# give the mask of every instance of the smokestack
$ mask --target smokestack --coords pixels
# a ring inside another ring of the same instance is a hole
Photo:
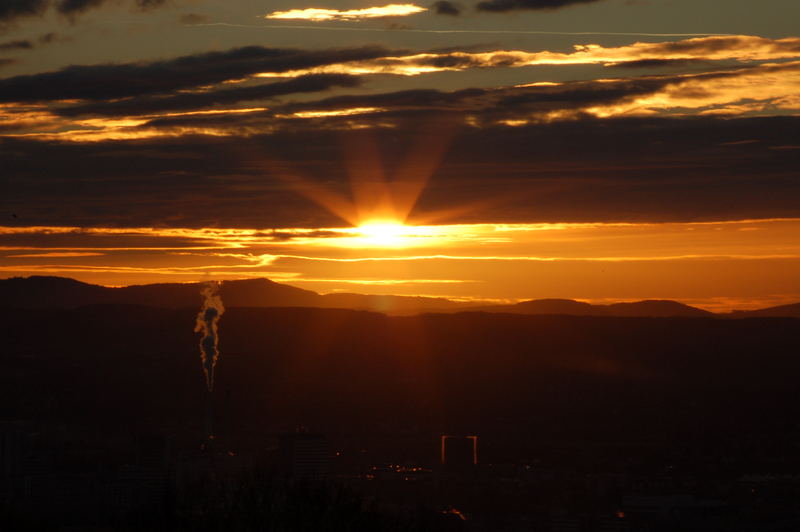
[[[204,437],[205,439],[201,447],[204,451],[209,452],[213,450],[213,445],[215,438],[214,428],[213,395],[210,391],[206,394],[205,407],[204,432]]]
[[[220,283],[215,281],[206,282],[201,293],[204,297],[204,303],[197,317],[195,331],[203,334],[200,343],[201,361],[208,391],[212,393],[214,384],[214,370],[219,356],[218,345],[218,322],[220,317],[224,312],[224,307],[219,293]]]

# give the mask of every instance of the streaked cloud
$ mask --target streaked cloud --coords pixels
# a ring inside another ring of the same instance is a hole
[[[28,50],[33,48],[34,46],[33,42],[29,40],[16,40],[10,41],[0,42],[0,50]]]
[[[101,6],[107,2],[107,0],[59,0],[55,4],[58,11],[63,14],[68,15],[73,15],[87,11]],[[166,0],[133,0],[133,4],[139,9],[145,11],[158,7],[164,4]]]
[[[101,256],[105,253],[91,252],[43,252],[41,253],[28,253],[7,255],[8,258],[67,258],[79,257]]]
[[[426,11],[426,8],[413,4],[387,4],[389,5],[371,7],[358,9],[344,10],[317,8],[294,9],[285,11],[274,11],[263,18],[272,19],[305,20],[316,21],[343,20],[359,20],[363,19],[408,16]]]
[[[0,24],[22,17],[38,15],[42,13],[49,4],[49,0],[13,0],[9,1],[0,2]]]
[[[360,84],[361,80],[356,76],[348,74],[311,74],[273,83],[195,92],[185,92],[175,93],[165,96],[143,96],[138,98],[90,103],[59,108],[54,111],[62,116],[98,115],[115,116],[125,116],[184,110],[191,111],[216,106],[229,105],[244,101],[264,100],[292,94],[325,91],[335,87],[344,87],[351,88]]]
[[[575,5],[595,3],[602,0],[487,0],[477,3],[477,9],[481,11],[492,12],[505,12],[519,10],[554,10]]]
[[[135,118],[102,118],[80,119],[60,124],[53,120],[53,115],[45,111],[37,112],[15,113],[4,127],[9,130],[33,127],[43,128],[46,132],[32,133],[10,134],[6,136],[70,142],[97,142],[121,140],[130,140],[180,136],[186,134],[217,136],[228,136],[236,133],[229,129],[206,127],[174,127],[167,129],[160,129],[156,127],[146,127],[149,123],[158,120],[217,115],[238,115],[264,112],[268,108],[259,107],[192,111],[139,116]],[[0,119],[5,118],[0,111]],[[66,129],[58,126],[68,126]]]
[[[179,20],[180,23],[188,25],[194,25],[208,23],[210,18],[206,15],[197,13],[190,13],[192,12],[180,15]]]
[[[748,36],[724,37],[717,36],[673,42],[641,43],[618,47],[604,47],[592,44],[579,46],[571,53],[508,51],[399,54],[383,48],[367,47],[312,51],[252,47],[189,56],[157,62],[69,67],[60,71],[0,79],[0,102],[4,101],[0,130],[74,140],[135,139],[187,134],[229,135],[224,127],[191,125],[176,119],[162,120],[175,112],[191,112],[215,107],[224,108],[240,102],[270,99],[300,93],[348,88],[364,83],[363,76],[384,74],[416,76],[438,72],[488,68],[513,68],[552,65],[596,64],[641,66],[649,64],[723,60],[747,62],[794,59],[800,56],[800,38],[773,40]],[[542,84],[535,88],[466,89],[449,95],[445,108],[454,109],[469,94],[478,95],[491,104],[491,95],[528,92],[550,99],[549,121],[585,112],[587,107],[565,95],[578,89],[606,100],[610,99],[609,89],[638,84],[641,90],[671,83],[684,86],[737,76],[748,81],[770,83],[760,100],[780,109],[794,109],[793,84],[773,83],[765,73],[771,68],[771,76],[791,77],[792,63],[739,70],[657,78],[643,77],[637,82],[617,79],[557,84],[546,90]],[[349,109],[378,108],[392,110],[391,106],[356,97],[341,99],[338,110],[313,108],[285,110],[276,105],[276,115],[315,118],[359,114]],[[82,115],[118,117],[151,115],[145,123],[95,123],[86,131],[87,124],[57,119]],[[712,105],[716,87],[707,86],[708,101],[699,106],[700,98],[678,98],[673,90],[668,98],[685,107],[698,109]],[[702,112],[755,112],[753,104],[748,108],[735,105],[734,91],[729,87],[721,102],[727,110],[706,109]],[[598,116],[612,116],[637,110],[619,105],[613,109],[592,107],[589,112]],[[248,123],[248,135],[279,127],[273,117],[264,116],[260,127]],[[532,118],[522,106],[518,116],[503,116],[505,123],[525,124]],[[253,76],[280,79],[276,83],[258,84],[253,81],[231,88],[231,83],[239,84]],[[640,108],[660,107],[641,102]],[[333,101],[322,101],[323,106],[330,107]],[[374,96],[373,101],[392,97]],[[427,94],[446,94],[430,90]]]
[[[303,277],[299,275],[294,277],[295,280],[299,280],[305,283],[327,283],[341,285],[385,286],[408,285],[418,285],[435,284],[439,285],[473,283],[474,281],[469,280],[449,279],[382,279],[378,278],[374,279],[335,279],[313,278]]]
[[[770,108],[739,119],[729,109],[745,101],[692,109],[671,108],[602,117],[587,113],[566,114],[563,109],[588,109],[598,113],[614,105],[632,105],[634,100],[681,87],[667,76],[651,80],[620,80],[616,82],[510,87],[503,90],[423,91],[348,96],[250,112],[207,112],[157,117],[144,125],[101,129],[102,122],[59,136],[59,129],[38,137],[6,137],[0,140],[7,177],[0,199],[0,212],[17,214],[17,223],[28,225],[144,226],[331,227],[349,218],[360,219],[375,213],[353,209],[352,178],[379,191],[376,175],[393,182],[398,176],[425,177],[423,191],[406,178],[389,189],[417,199],[409,218],[415,224],[469,223],[481,221],[674,221],[798,216],[796,171],[800,149],[774,149],[795,145],[800,118],[791,116],[758,116],[778,111]],[[276,115],[357,109],[366,107],[378,110],[361,114],[282,118]],[[321,188],[331,192],[330,211],[321,208],[306,196]],[[140,139],[129,143],[102,139],[127,133],[140,134]],[[68,142],[68,135],[95,135],[94,142]],[[343,157],[342,144],[363,148]],[[456,129],[440,134],[439,121]],[[707,110],[726,110],[727,115],[707,114]]]
[[[682,258],[800,258],[800,242],[791,237],[800,229],[800,219],[750,219],[721,221],[669,223],[602,222],[580,223],[494,223],[406,226],[403,245],[376,243],[371,241],[368,228],[346,227],[258,229],[242,228],[67,227],[59,226],[0,227],[0,248],[6,252],[40,249],[41,253],[27,253],[24,257],[87,256],[103,255],[97,251],[173,250],[183,255],[224,257],[270,265],[279,257],[348,262],[440,259],[463,260],[530,260],[537,261],[570,260],[610,261],[619,260],[670,260]],[[530,256],[518,252],[527,246],[533,246],[539,252]],[[418,248],[437,248],[434,254],[419,254]],[[314,253],[306,256],[296,254],[297,248]],[[70,237],[69,248],[63,248],[64,236]],[[132,241],[138,242],[137,246],[118,246]],[[707,241],[710,235],[718,237],[714,242]],[[157,245],[164,241],[171,242],[167,247]],[[486,250],[481,254],[473,253],[478,249]]]
[[[355,107],[351,108],[334,110],[322,110],[316,111],[312,110],[306,111],[298,111],[286,116],[296,118],[322,118],[348,116],[360,115],[365,114],[369,114],[382,111],[382,109],[375,107]]]
[[[386,48],[372,46],[318,50],[280,49],[252,46],[220,52],[211,52],[184,56],[170,60],[98,65],[72,66],[56,71],[0,79],[0,102],[56,102],[72,100],[107,100],[167,93],[246,78],[258,73],[273,73],[309,69],[326,64],[348,62],[392,55]]]
[[[266,277],[325,292],[347,290],[359,285],[369,292],[419,295],[422,285],[427,295],[482,299],[551,297],[616,298],[672,297],[719,309],[759,304],[770,293],[775,301],[800,292],[800,282],[795,274],[800,261],[800,247],[795,236],[800,227],[800,219],[780,219],[693,223],[612,223],[468,224],[410,227],[411,236],[431,244],[395,247],[353,245],[352,239],[357,227],[285,228],[279,230],[292,238],[276,238],[271,230],[230,228],[77,228],[58,227],[0,228],[0,276],[28,273],[67,275],[91,282],[118,285],[142,282],[191,281],[212,278]],[[142,247],[118,247],[136,241]],[[70,237],[70,249],[59,247]]]
[[[89,10],[99,8],[106,4],[109,0],[3,0],[0,4],[0,24],[11,22],[24,17],[40,16],[49,9],[54,9],[61,14],[71,17],[81,14]],[[165,0],[133,0],[129,2],[139,10],[146,11],[165,5]]]
[[[334,109],[338,115],[347,115],[349,109],[379,109],[385,112],[418,112],[427,111],[461,113],[466,125],[485,127],[493,123],[518,126],[530,123],[583,119],[587,117],[605,118],[625,116],[684,115],[695,113],[717,113],[735,116],[794,112],[800,108],[797,94],[800,90],[800,62],[788,62],[704,73],[605,79],[556,83],[551,82],[485,89],[466,89],[449,92],[430,90],[420,90],[358,96],[343,96],[289,106],[295,113],[312,112],[311,116],[324,116],[325,109]]]
[[[440,28],[419,28],[391,26],[392,30],[412,33],[440,35],[455,35],[459,34],[470,35],[514,35],[571,36],[656,37],[660,38],[675,37],[702,37],[714,35],[734,35],[725,33],[715,32],[623,32],[597,31],[567,31],[511,29],[505,28],[472,29]],[[297,25],[245,24],[222,22],[210,22],[208,23],[192,24],[197,26],[259,29],[266,30],[282,29],[336,32],[371,32],[378,33],[385,32],[388,28],[368,27],[357,25]]]
[[[436,14],[440,15],[457,16],[461,14],[462,8],[457,3],[446,0],[439,0],[433,3],[431,7]]]
[[[333,63],[303,70],[296,70],[280,73],[260,73],[263,77],[296,76],[312,73],[387,74],[411,76],[437,72],[457,71],[475,68],[514,68],[538,66],[579,65],[601,64],[608,66],[625,65],[629,63],[640,67],[654,61],[676,64],[680,61],[735,61],[746,62],[800,58],[800,38],[770,39],[754,36],[711,36],[680,41],[651,43],[641,42],[619,47],[605,47],[597,44],[575,45],[574,51],[566,53],[545,51],[533,52],[514,50],[501,50],[485,52],[471,52],[425,53],[396,56],[386,56],[343,63]]]
[[[557,83],[551,82],[485,89],[465,89],[454,91],[419,90],[335,97],[308,102],[252,108],[202,109],[218,102],[255,99],[263,97],[352,86],[361,81],[350,74],[314,74],[266,85],[223,90],[207,94],[192,94],[56,108],[12,105],[0,109],[1,127],[11,136],[45,139],[60,139],[77,142],[150,138],[193,134],[219,136],[238,135],[251,136],[293,127],[286,119],[328,120],[326,124],[318,123],[314,127],[342,128],[387,127],[404,118],[399,113],[435,112],[440,113],[460,113],[458,120],[471,127],[487,127],[493,124],[519,126],[531,123],[628,116],[715,114],[734,116],[791,113],[800,110],[800,62],[787,62],[703,73],[619,78]],[[185,112],[140,113],[161,108],[187,108]],[[57,117],[74,114],[102,115],[98,118]],[[354,118],[363,117],[361,122],[333,122],[337,118]]]

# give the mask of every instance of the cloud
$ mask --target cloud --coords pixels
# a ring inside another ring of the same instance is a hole
[[[142,10],[147,10],[154,9],[161,6],[166,3],[166,0],[136,0],[137,6]]]
[[[450,120],[472,128],[486,128],[500,125],[518,127],[530,124],[630,116],[678,116],[712,114],[739,116],[797,112],[800,108],[800,61],[710,72],[555,83],[551,82],[492,88],[469,88],[452,91],[418,89],[381,93],[339,95],[319,100],[290,103],[275,102],[270,108],[218,108],[205,111],[197,107],[252,98],[257,95],[299,92],[356,83],[355,79],[319,76],[285,81],[274,84],[166,97],[153,97],[89,104],[51,109],[15,104],[4,108],[6,128],[24,129],[41,139],[88,142],[188,135],[251,136],[277,131],[346,130],[357,128],[402,128],[407,121],[430,115],[450,115]],[[93,113],[104,118],[80,119],[73,116]]]
[[[663,68],[680,67],[695,64],[706,64],[707,62],[700,59],[639,59],[641,60],[623,61],[615,63],[608,63],[604,65],[605,67],[624,68],[628,68],[632,69],[637,68],[643,68],[647,69],[658,68]]]
[[[663,66],[667,60],[674,65],[690,61],[736,61],[745,62],[800,58],[800,38],[770,39],[752,36],[713,36],[673,42],[640,42],[618,47],[606,47],[595,44],[575,45],[573,52],[502,50],[483,52],[454,51],[434,53],[420,53],[405,55],[388,55],[365,60],[358,60],[345,63],[333,63],[304,70],[285,72],[281,75],[299,75],[315,73],[387,74],[412,76],[435,72],[456,71],[474,68],[518,68],[545,65],[578,65],[599,64],[607,66],[615,66],[630,63],[650,62],[650,66]],[[262,76],[273,76],[265,72]]]
[[[26,39],[2,42],[0,42],[0,50],[29,50],[34,48],[38,45],[50,44],[54,42],[69,40],[68,38],[60,36],[53,32],[48,33],[40,36],[35,40]]]
[[[59,12],[66,15],[71,15],[84,12],[92,8],[100,7],[106,0],[61,0],[57,6]]]
[[[421,285],[440,296],[479,297],[562,297],[578,291],[605,305],[620,298],[673,297],[682,292],[691,296],[690,303],[709,302],[716,308],[740,306],[743,301],[762,307],[798,301],[800,292],[796,272],[800,264],[800,247],[795,236],[800,228],[799,219],[769,220],[735,219],[730,221],[705,223],[486,223],[424,227],[432,230],[430,245],[416,246],[392,251],[341,246],[343,238],[313,237],[311,229],[285,227],[284,232],[306,233],[296,245],[270,240],[264,231],[228,226],[200,229],[184,226],[161,230],[96,226],[91,234],[75,227],[41,227],[0,229],[0,270],[2,276],[39,274],[64,275],[107,285],[141,284],[150,282],[197,281],[212,275],[217,279],[265,277],[321,291],[352,291],[352,284],[364,284],[374,293],[376,284],[388,283],[392,290],[419,296]],[[138,241],[140,249],[121,247],[130,240]],[[703,292],[695,291],[701,278]],[[760,293],[773,293],[764,301]]]
[[[553,10],[580,4],[594,3],[602,0],[485,0],[477,4],[477,9],[481,11],[496,12],[505,12],[519,10]]]
[[[63,36],[58,34],[54,32],[49,32],[38,37],[38,42],[42,44],[49,44],[55,42],[71,41],[72,39],[71,37]]]
[[[443,15],[456,16],[460,15],[461,11],[461,7],[455,3],[448,0],[440,0],[431,5],[435,13],[439,15]]]
[[[0,24],[22,17],[38,15],[44,12],[49,3],[49,0],[3,0],[0,4]]]
[[[0,42],[0,50],[25,50],[32,49],[35,45],[29,40],[15,40],[13,41]]]
[[[312,74],[343,74],[356,75],[379,74],[411,75],[476,68],[516,68],[540,65],[564,65],[593,64],[655,67],[687,61],[757,61],[800,58],[800,38],[770,39],[751,36],[715,36],[674,42],[640,43],[617,47],[605,47],[595,44],[579,45],[571,52],[501,50],[485,52],[469,52],[459,51],[415,54],[373,46],[322,50],[274,49],[255,46],[188,56],[160,61],[68,67],[58,71],[0,79],[0,102],[38,102],[74,99],[101,100],[161,94],[256,76],[271,77],[297,77]]]
[[[72,15],[85,12],[90,9],[100,7],[109,0],[60,0],[57,6],[58,11],[66,15]],[[145,11],[159,7],[164,4],[167,0],[134,0],[134,3],[140,10]]]
[[[182,93],[158,97],[146,96],[130,99],[58,108],[55,112],[62,116],[98,115],[109,116],[127,116],[172,111],[189,111],[207,108],[212,106],[267,99],[289,94],[324,91],[334,87],[355,87],[361,82],[357,76],[338,74],[321,74],[305,76],[269,84],[237,88],[191,93]]]
[[[103,256],[103,253],[93,252],[43,252],[41,253],[27,253],[23,254],[7,255],[7,257],[12,258],[70,258],[96,256]]]
[[[404,113],[457,113],[464,120],[474,124],[503,123],[519,125],[531,121],[575,120],[585,116],[605,118],[613,116],[662,114],[694,112],[722,112],[740,114],[772,110],[796,111],[800,109],[800,101],[795,96],[800,89],[800,61],[712,72],[555,83],[538,83],[508,87],[463,89],[449,92],[430,89],[419,89],[378,94],[348,95],[289,105],[274,112],[288,114],[323,110],[369,109],[372,114],[377,110],[385,114],[380,120],[385,123],[393,119],[392,112],[401,120]]]
[[[33,102],[75,99],[99,100],[156,94],[239,79],[263,72],[277,73],[292,70],[314,68],[322,65],[387,56],[391,51],[377,46],[311,51],[292,49],[275,49],[253,46],[221,52],[214,52],[180,57],[176,59],[160,61],[87,66],[71,66],[58,71],[0,79],[0,102]]]
[[[800,117],[662,117],[654,116],[598,118],[586,114],[570,120],[536,122],[514,127],[499,122],[512,108],[478,113],[479,126],[461,125],[418,203],[416,214],[437,213],[436,223],[495,221],[697,220],[800,217],[798,207],[800,150],[774,150],[770,147],[795,145]],[[378,146],[387,172],[407,166],[414,173],[420,164],[412,147],[440,142],[432,122],[444,113],[425,108],[416,112],[401,110],[367,115],[354,123],[363,128],[354,131],[345,125],[359,117],[277,121],[269,116],[220,115],[220,121],[158,125],[171,135],[128,142],[67,143],[21,138],[0,139],[3,171],[15,177],[0,197],[0,212],[16,212],[27,225],[153,227],[336,227],[342,221],[299,194],[282,176],[298,175],[346,194],[351,176],[341,154],[341,141],[357,134]],[[180,135],[179,126],[195,132],[200,127],[225,129],[230,136]],[[449,116],[464,117],[474,113],[455,110]],[[744,140],[756,140],[747,144],[731,144]]]
[[[1,0],[0,5],[0,24],[11,22],[19,18],[41,15],[48,9],[53,7],[62,14],[69,16],[74,16],[104,5],[109,0]],[[141,10],[145,11],[159,7],[164,4],[167,0],[133,0],[134,5]]]
[[[360,227],[342,226],[326,228],[283,227],[279,230],[237,227],[194,228],[177,226],[156,228],[99,226],[88,228],[62,226],[0,227],[0,253],[9,258],[28,258],[102,256],[119,252],[167,250],[174,256],[211,256],[260,266],[274,264],[276,260],[309,260],[335,263],[400,262],[411,259],[428,261],[445,260],[460,261],[504,260],[540,262],[572,260],[611,262],[617,261],[672,260],[683,258],[800,258],[800,245],[793,241],[778,254],[772,247],[776,241],[784,240],[800,226],[800,218],[778,219],[743,219],[671,222],[572,222],[439,224],[406,226],[403,251],[388,255],[375,252],[376,245],[366,245],[372,237]],[[537,244],[539,254],[519,255],[520,245]],[[476,252],[478,247],[491,247],[489,254],[464,254],[463,251]],[[711,246],[706,238],[715,233],[720,239]],[[354,248],[361,249],[356,257],[346,251]],[[625,246],[613,245],[615,240],[625,240]],[[277,238],[278,233],[289,238]],[[657,234],[662,240],[652,240]],[[772,241],[763,241],[769,235]]]
[[[281,96],[357,86],[367,74],[416,74],[474,68],[513,68],[543,64],[600,64],[651,68],[736,58],[743,61],[796,58],[800,53],[800,39],[768,39],[744,36],[726,37],[717,36],[675,42],[639,43],[618,47],[582,45],[570,53],[511,51],[467,52],[458,50],[411,54],[373,47],[313,51],[251,47],[184,57],[165,61],[70,67],[61,71],[0,79],[0,116],[6,133],[60,141],[90,142],[190,135],[253,136],[281,130],[376,128],[400,127],[415,116],[433,113],[452,115],[454,120],[473,127],[508,126],[622,116],[713,114],[740,116],[797,112],[800,108],[800,62],[779,63],[678,74],[456,90],[414,89],[386,93],[340,94],[325,99],[287,103]],[[278,78],[275,83],[256,84],[256,78]],[[269,110],[262,103],[239,105],[271,99]]]
[[[364,8],[360,9],[344,10],[317,8],[296,9],[285,11],[276,11],[265,16],[264,18],[271,19],[306,20],[315,21],[344,20],[359,20],[363,19],[405,16],[416,14],[426,11],[426,8],[412,4],[390,4],[388,5]]]
[[[190,25],[208,23],[209,19],[206,15],[194,13],[187,13],[179,16],[179,21],[183,24]]]
[[[50,105],[15,102],[0,106],[5,129],[44,139],[80,142],[90,142],[186,135],[251,136],[281,130],[376,128],[399,127],[413,117],[434,114],[451,115],[454,121],[477,128],[501,125],[518,127],[526,124],[628,116],[720,114],[739,116],[798,112],[800,108],[800,61],[707,72],[554,83],[546,82],[494,88],[468,88],[451,91],[417,89],[381,93],[347,94],[292,103],[276,100],[269,107],[235,107],[239,102],[256,101],[296,93],[320,91],[336,87],[353,87],[361,82],[361,77],[345,74],[309,74],[264,85],[208,88],[195,92],[173,91],[111,101],[103,98],[71,105]],[[433,68],[451,68],[466,59],[461,56],[425,54],[424,61]],[[423,64],[418,56],[411,56],[418,66]]]

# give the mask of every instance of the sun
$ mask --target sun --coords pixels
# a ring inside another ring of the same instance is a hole
[[[397,221],[387,220],[367,221],[356,228],[358,235],[364,244],[383,247],[402,247],[408,238],[413,234],[414,228]]]
[[[413,225],[405,224],[397,218],[390,218],[371,218],[355,226],[336,228],[332,229],[337,236],[321,239],[315,239],[303,240],[304,243],[312,243],[323,246],[331,246],[339,248],[362,249],[380,249],[387,250],[426,247],[442,244],[453,237],[452,226]]]

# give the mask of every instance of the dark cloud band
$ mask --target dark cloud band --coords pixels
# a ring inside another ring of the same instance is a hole
[[[458,16],[461,12],[461,7],[454,3],[448,0],[440,0],[431,5],[431,7],[436,14],[441,15]]]
[[[20,17],[37,15],[42,13],[49,3],[49,0],[3,0],[0,4],[0,23],[9,21]]]
[[[33,42],[29,40],[16,40],[12,41],[0,42],[0,50],[28,50],[33,48],[34,46]]]
[[[157,94],[241,78],[263,72],[276,73],[350,61],[372,59],[395,53],[378,46],[312,51],[292,49],[276,49],[253,46],[221,52],[214,52],[189,56],[163,61],[87,66],[71,66],[59,71],[20,76],[0,80],[0,102],[30,102],[75,99],[100,100]]]
[[[42,15],[48,8],[53,7],[63,15],[74,16],[103,5],[109,1],[107,0],[3,0],[0,4],[0,23],[9,22],[15,19],[30,16]],[[143,10],[153,9],[165,4],[167,0],[133,0],[134,5]]]
[[[725,119],[716,117],[600,119],[586,117],[580,120],[515,127],[499,126],[458,128],[447,154],[420,200],[421,213],[496,200],[483,210],[472,210],[447,221],[662,221],[798,217],[800,149],[775,149],[796,144],[799,117]],[[166,137],[143,141],[70,144],[14,139],[0,140],[4,171],[16,177],[0,193],[0,210],[16,212],[27,225],[113,225],[143,227],[155,225],[250,227],[331,226],[341,222],[287,187],[278,176],[289,171],[346,192],[350,178],[340,150],[343,130],[324,129],[320,121],[305,130],[284,130],[247,137]],[[432,142],[431,119],[437,115],[428,111],[406,117],[392,129],[372,129],[369,134],[380,148],[387,169],[408,160],[411,143]]]
[[[98,115],[103,116],[129,116],[160,112],[200,110],[217,105],[231,104],[246,101],[264,100],[288,94],[324,91],[334,87],[354,87],[360,83],[360,78],[352,75],[322,74],[303,76],[285,81],[261,85],[196,93],[182,93],[161,97],[143,97],[112,102],[105,102],[61,108],[55,111],[62,116]]]
[[[553,10],[579,4],[595,3],[603,0],[486,0],[478,3],[476,7],[479,11],[494,12],[505,12],[519,10]]]

